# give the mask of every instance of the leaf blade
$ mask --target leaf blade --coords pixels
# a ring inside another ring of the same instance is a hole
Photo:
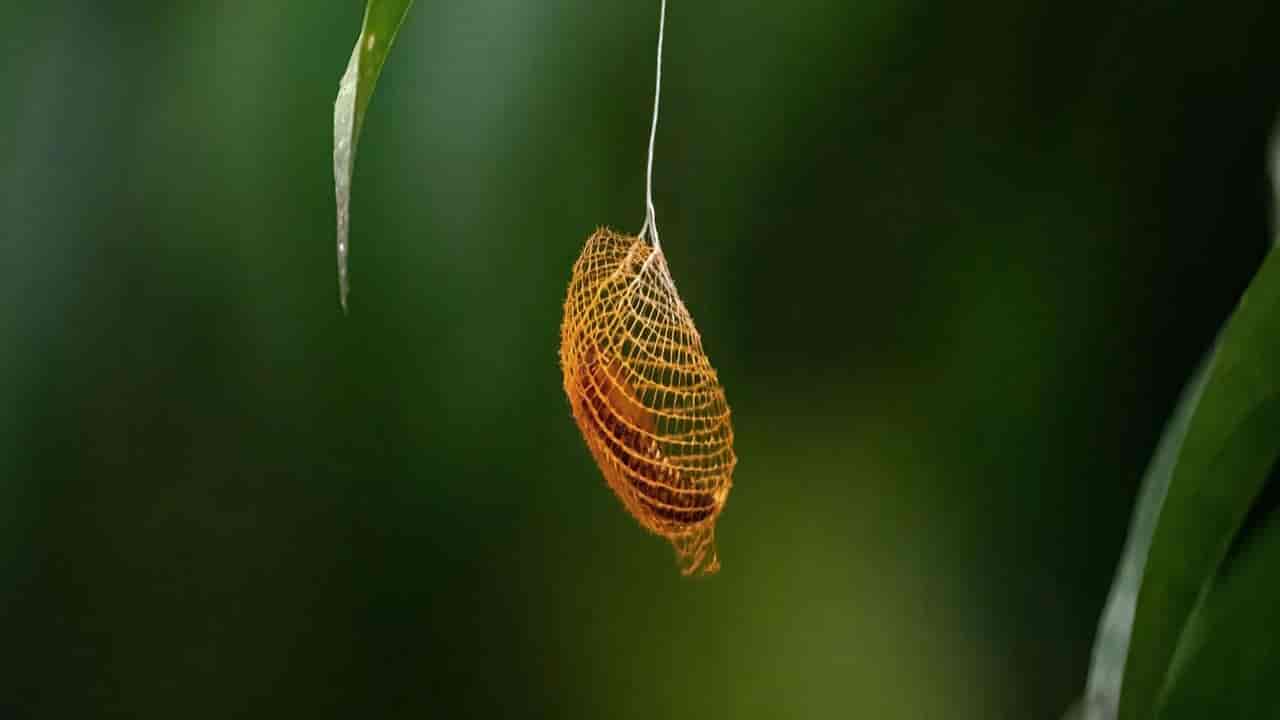
[[[1150,718],[1165,687],[1167,673],[1183,631],[1206,585],[1212,580],[1262,486],[1280,448],[1268,429],[1280,416],[1280,296],[1280,251],[1271,251],[1227,324],[1208,372],[1200,402],[1193,412],[1152,540],[1136,608],[1118,712],[1122,720]]]
[[[1199,403],[1217,348],[1217,341],[1202,360],[1182,394],[1145,473],[1124,550],[1098,628],[1080,717],[1091,719],[1114,718],[1117,713],[1125,663],[1130,643],[1133,619],[1147,559],[1157,522],[1190,421]]]
[[[1273,510],[1270,514],[1268,525],[1233,562],[1230,571],[1208,591],[1184,635],[1178,651],[1177,675],[1163,699],[1159,714],[1160,720],[1186,720],[1210,717],[1276,717],[1280,710],[1280,694],[1275,693],[1275,678],[1280,669],[1280,644],[1270,637],[1269,631],[1280,625],[1280,582],[1274,570],[1280,565],[1280,514]]]
[[[336,241],[340,303],[345,313],[349,291],[348,269],[351,186],[356,152],[366,112],[386,59],[413,0],[368,0],[359,35],[340,83],[334,111],[334,170],[336,213]]]

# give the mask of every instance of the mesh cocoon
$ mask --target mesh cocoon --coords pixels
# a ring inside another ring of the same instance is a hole
[[[719,568],[714,535],[715,524],[727,498],[736,461],[729,407],[715,371],[702,348],[700,336],[675,287],[662,252],[642,238],[600,228],[589,239],[574,267],[565,303],[560,352],[564,384],[576,422],[607,483],[642,526],[672,542],[683,574],[712,573]]]

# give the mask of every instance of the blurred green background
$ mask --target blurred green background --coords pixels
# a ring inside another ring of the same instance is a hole
[[[1220,3],[936,3],[906,0],[671,3],[655,176],[659,224],[672,271],[730,395],[741,463],[719,533],[723,571],[710,579],[681,579],[669,546],[637,528],[604,485],[572,423],[557,367],[558,322],[571,263],[596,225],[640,229],[657,3],[573,0],[418,1],[401,32],[366,123],[353,196],[352,314],[339,313],[333,244],[332,103],[362,17],[361,2],[18,2],[0,8],[0,708],[5,717],[1056,718],[1082,691],[1093,632],[1124,535],[1138,479],[1179,390],[1260,260],[1270,231],[1264,148],[1280,99],[1280,4],[1267,0]]]

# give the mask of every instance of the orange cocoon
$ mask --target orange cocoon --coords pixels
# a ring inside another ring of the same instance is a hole
[[[574,266],[565,303],[560,355],[565,390],[576,422],[607,483],[640,525],[672,542],[683,574],[712,573],[719,568],[714,535],[715,524],[728,496],[736,463],[729,407],[715,371],[704,352],[693,320],[679,297],[660,249],[643,239],[600,228],[590,238]]]

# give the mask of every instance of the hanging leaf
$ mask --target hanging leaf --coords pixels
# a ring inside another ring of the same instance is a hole
[[[345,72],[341,79],[334,112],[334,169],[337,221],[337,255],[340,301],[345,313],[348,293],[349,214],[352,176],[357,146],[367,109],[385,60],[413,0],[368,0],[360,32]]]
[[[1209,589],[1280,451],[1280,312],[1280,252],[1272,251],[1261,267],[1223,332],[1219,345],[1207,367],[1202,393],[1190,417],[1152,540],[1135,612],[1119,707],[1120,720],[1143,720],[1152,717],[1167,686],[1171,661],[1199,599]]]

